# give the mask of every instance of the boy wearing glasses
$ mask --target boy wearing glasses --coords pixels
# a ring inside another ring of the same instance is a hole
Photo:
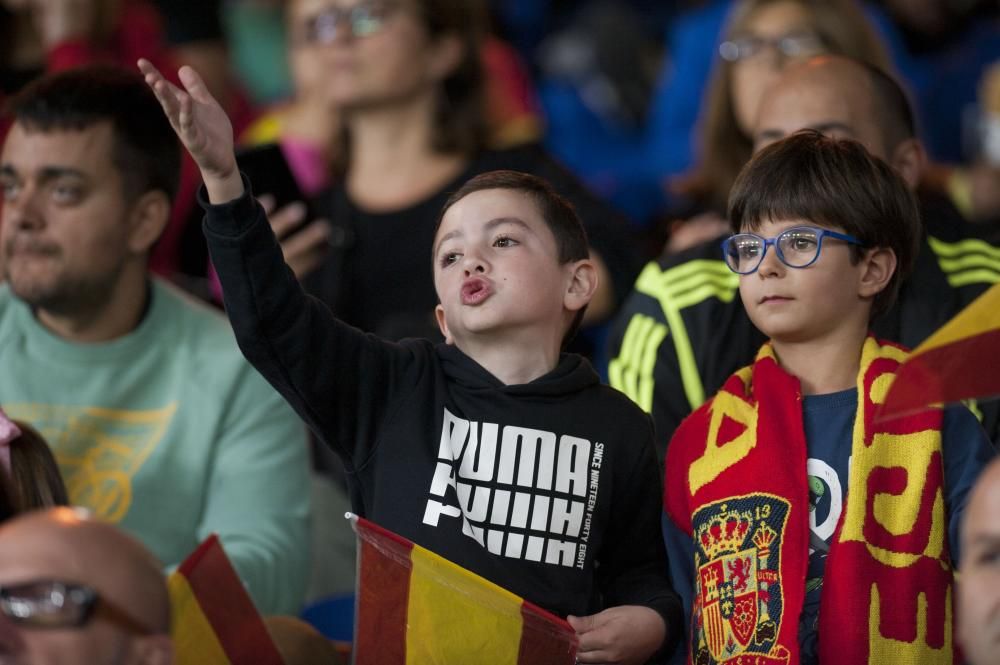
[[[860,144],[804,131],[765,149],[743,170],[730,197],[730,220],[736,234],[722,243],[726,262],[740,277],[740,294],[752,322],[769,338],[753,364],[732,375],[716,395],[681,424],[667,448],[664,532],[675,586],[682,595],[689,624],[689,658],[692,663],[751,662],[784,663],[952,663],[952,563],[957,560],[957,528],[969,489],[990,454],[989,443],[974,417],[963,407],[932,408],[887,422],[875,422],[874,414],[906,353],[899,346],[880,342],[868,333],[872,317],[890,306],[914,259],[921,229],[916,203],[902,180],[887,164],[868,154]]]

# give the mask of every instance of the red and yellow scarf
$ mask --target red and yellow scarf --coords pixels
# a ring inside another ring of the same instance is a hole
[[[769,343],[761,349],[754,364],[733,374],[715,397],[692,414],[677,430],[668,448],[664,503],[669,518],[694,539],[695,551],[689,661],[698,664],[754,665],[799,663],[798,634],[809,552],[809,502],[800,383],[779,366]],[[855,421],[846,505],[835,532],[825,570],[819,618],[820,661],[827,664],[949,665],[955,661],[952,637],[952,567],[947,545],[941,450],[942,409],[934,408],[884,423],[872,419],[907,352],[869,337],[864,344],[858,381],[858,413]]]

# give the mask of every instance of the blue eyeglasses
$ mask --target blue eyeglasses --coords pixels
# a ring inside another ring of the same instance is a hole
[[[347,8],[331,6],[321,10],[304,21],[296,41],[301,44],[314,45],[328,45],[337,41],[340,28],[345,25],[348,32],[355,38],[370,36],[382,30],[387,19],[397,7],[396,3],[383,0],[370,0]]]
[[[790,268],[806,268],[818,260],[822,249],[823,238],[829,237],[863,247],[864,243],[853,236],[820,228],[801,226],[787,229],[773,238],[767,238],[751,233],[736,234],[725,239],[721,245],[727,265],[736,274],[750,274],[755,272],[762,262],[769,246],[774,245],[779,260]]]

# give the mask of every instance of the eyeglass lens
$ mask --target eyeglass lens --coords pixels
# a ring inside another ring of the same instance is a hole
[[[720,55],[725,59],[733,62],[754,57],[760,53],[768,46],[772,46],[785,56],[790,58],[803,57],[819,54],[823,49],[822,43],[818,36],[809,32],[794,32],[772,39],[750,35],[743,36],[724,42],[720,47]]]
[[[79,625],[84,621],[96,597],[94,593],[86,588],[51,581],[36,582],[9,587],[0,588],[0,612],[15,621],[43,627],[63,627]]]
[[[364,37],[378,32],[382,27],[389,10],[388,6],[382,2],[366,2],[349,8],[329,7],[307,20],[305,24],[304,41],[308,43],[319,44],[330,44],[337,40],[340,27],[345,22],[351,34],[355,37]]]
[[[821,235],[817,230],[806,228],[792,228],[781,233],[773,240],[779,259],[786,265],[797,268],[806,267],[816,259],[820,250]],[[738,234],[727,239],[725,255],[727,263],[732,270],[738,273],[744,274],[755,271],[762,261],[769,243],[765,238],[752,234]]]

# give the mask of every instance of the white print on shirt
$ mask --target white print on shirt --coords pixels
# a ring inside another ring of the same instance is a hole
[[[817,510],[810,510],[809,518],[811,531],[817,535],[823,542],[827,542],[833,534],[842,512],[843,504],[843,492],[839,477],[836,472],[831,466],[821,459],[809,458],[807,462],[807,476],[820,480],[823,485],[823,493],[829,494],[829,507],[825,518],[817,525]],[[810,547],[810,555],[814,552],[814,548]],[[818,503],[819,496],[815,499]]]
[[[437,527],[441,517],[462,518],[462,532],[496,555],[562,566],[584,568],[599,485],[604,445],[574,436],[527,428],[466,420],[455,416],[445,408],[438,458],[423,519],[424,524]]]

